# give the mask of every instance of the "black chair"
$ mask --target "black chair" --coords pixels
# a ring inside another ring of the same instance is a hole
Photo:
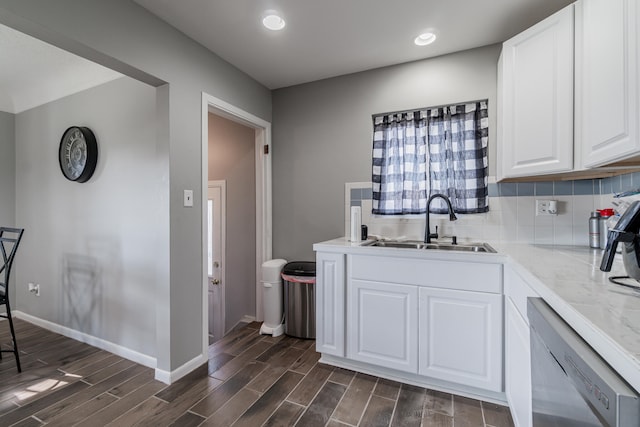
[[[21,372],[21,368],[17,344],[13,322],[11,314],[9,298],[9,283],[12,264],[24,231],[24,229],[0,227],[0,305],[5,305],[6,309],[6,314],[0,314],[0,317],[4,317],[8,320],[12,337],[13,345],[13,349],[7,350],[0,349],[0,360],[3,352],[14,353],[16,360],[18,372]]]

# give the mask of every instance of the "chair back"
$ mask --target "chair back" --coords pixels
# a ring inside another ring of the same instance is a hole
[[[4,298],[8,298],[8,289],[12,264],[24,231],[24,229],[4,227],[0,227],[0,295]]]

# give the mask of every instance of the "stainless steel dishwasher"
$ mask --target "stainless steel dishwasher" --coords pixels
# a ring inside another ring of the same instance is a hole
[[[640,402],[638,394],[569,326],[540,298],[528,298],[527,312],[530,323],[533,423],[534,427],[636,427],[640,426]]]

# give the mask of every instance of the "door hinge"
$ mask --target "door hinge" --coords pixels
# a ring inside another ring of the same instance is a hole
[[[264,145],[264,152],[265,156],[267,154],[269,154],[269,145]]]

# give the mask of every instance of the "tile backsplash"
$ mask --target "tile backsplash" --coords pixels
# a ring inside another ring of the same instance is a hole
[[[588,246],[588,219],[592,210],[613,207],[614,194],[640,188],[640,172],[606,178],[571,181],[504,183],[489,183],[489,213],[458,215],[458,220],[454,222],[448,221],[448,215],[431,214],[432,233],[437,224],[439,237],[455,235],[460,241],[515,242],[543,244],[574,245]],[[401,217],[393,217],[372,215],[372,187],[370,182],[345,183],[345,235],[350,236],[350,206],[362,206],[362,224],[366,224],[370,235],[392,238],[423,239],[425,222],[424,215]],[[535,216],[535,203],[536,199],[557,200],[558,214],[553,216]]]

